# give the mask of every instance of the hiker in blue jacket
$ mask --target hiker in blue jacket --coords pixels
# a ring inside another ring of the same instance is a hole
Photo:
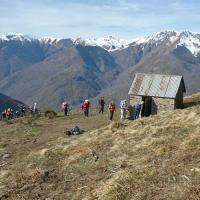
[[[138,102],[135,106],[135,119],[138,119],[139,117],[140,110],[141,106]]]
[[[143,102],[144,104],[143,100],[141,103],[137,103],[135,107],[135,119],[137,119],[141,118],[142,108],[143,110]]]

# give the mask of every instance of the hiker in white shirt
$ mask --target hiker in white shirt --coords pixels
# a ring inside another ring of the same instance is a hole
[[[126,118],[126,113],[128,109],[128,106],[126,100],[125,100],[121,102],[121,107],[120,105],[121,109],[121,120],[127,119]]]

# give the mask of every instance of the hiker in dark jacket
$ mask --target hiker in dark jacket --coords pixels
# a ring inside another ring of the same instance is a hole
[[[22,105],[20,105],[20,112],[21,116],[25,116],[25,107],[22,103]]]
[[[68,114],[69,106],[67,103],[68,102],[63,102],[62,104],[62,108],[64,112],[65,116],[69,115]]]
[[[5,119],[6,119],[6,111],[7,113],[6,108],[2,113],[2,120]]]
[[[99,114],[102,113],[103,115],[104,111],[104,107],[106,103],[105,102],[103,97],[102,96],[100,100],[99,98]]]
[[[136,103],[135,110],[135,119],[138,119],[140,114],[141,106],[142,105],[138,103],[137,105]]]
[[[18,118],[20,117],[20,113],[17,109],[17,111],[15,111],[15,117]]]
[[[141,117],[142,111],[144,102],[142,100],[140,103],[136,104],[135,109],[135,114],[136,112],[135,116],[136,114],[136,119],[142,118]]]

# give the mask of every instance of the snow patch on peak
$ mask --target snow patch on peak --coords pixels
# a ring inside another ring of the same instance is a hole
[[[76,38],[78,39],[74,39],[73,42],[75,45],[81,44],[80,45],[86,46],[86,42],[85,39],[81,38]]]
[[[168,42],[173,43],[179,38],[180,34],[179,32],[171,31],[165,31],[163,32],[159,32],[146,37],[138,38],[134,40],[134,43],[137,44],[151,43],[152,44],[159,44],[164,41]]]
[[[181,35],[180,42],[176,45],[179,46],[183,46],[187,48],[196,58],[200,52],[200,34],[196,33],[187,32],[183,32]]]
[[[0,40],[5,41],[11,41],[9,40],[14,41],[20,41],[22,42],[27,41],[32,42],[30,41],[37,40],[27,35],[20,33],[14,34],[16,33],[9,33],[1,36],[0,35]]]
[[[114,51],[122,49],[128,47],[129,45],[132,41],[130,40],[128,40],[116,38],[112,36],[107,36],[109,37],[103,37],[92,39],[85,39],[79,38],[75,40],[75,43],[76,45],[79,44],[87,46],[98,46],[103,48],[109,51]]]

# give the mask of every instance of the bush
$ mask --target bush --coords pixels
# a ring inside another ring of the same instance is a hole
[[[48,119],[52,119],[56,117],[57,115],[57,113],[56,112],[51,110],[47,110],[46,112],[45,110],[45,117],[50,118]]]
[[[109,125],[109,129],[114,132],[120,129],[121,130],[125,128],[125,124],[121,122],[113,122]]]

